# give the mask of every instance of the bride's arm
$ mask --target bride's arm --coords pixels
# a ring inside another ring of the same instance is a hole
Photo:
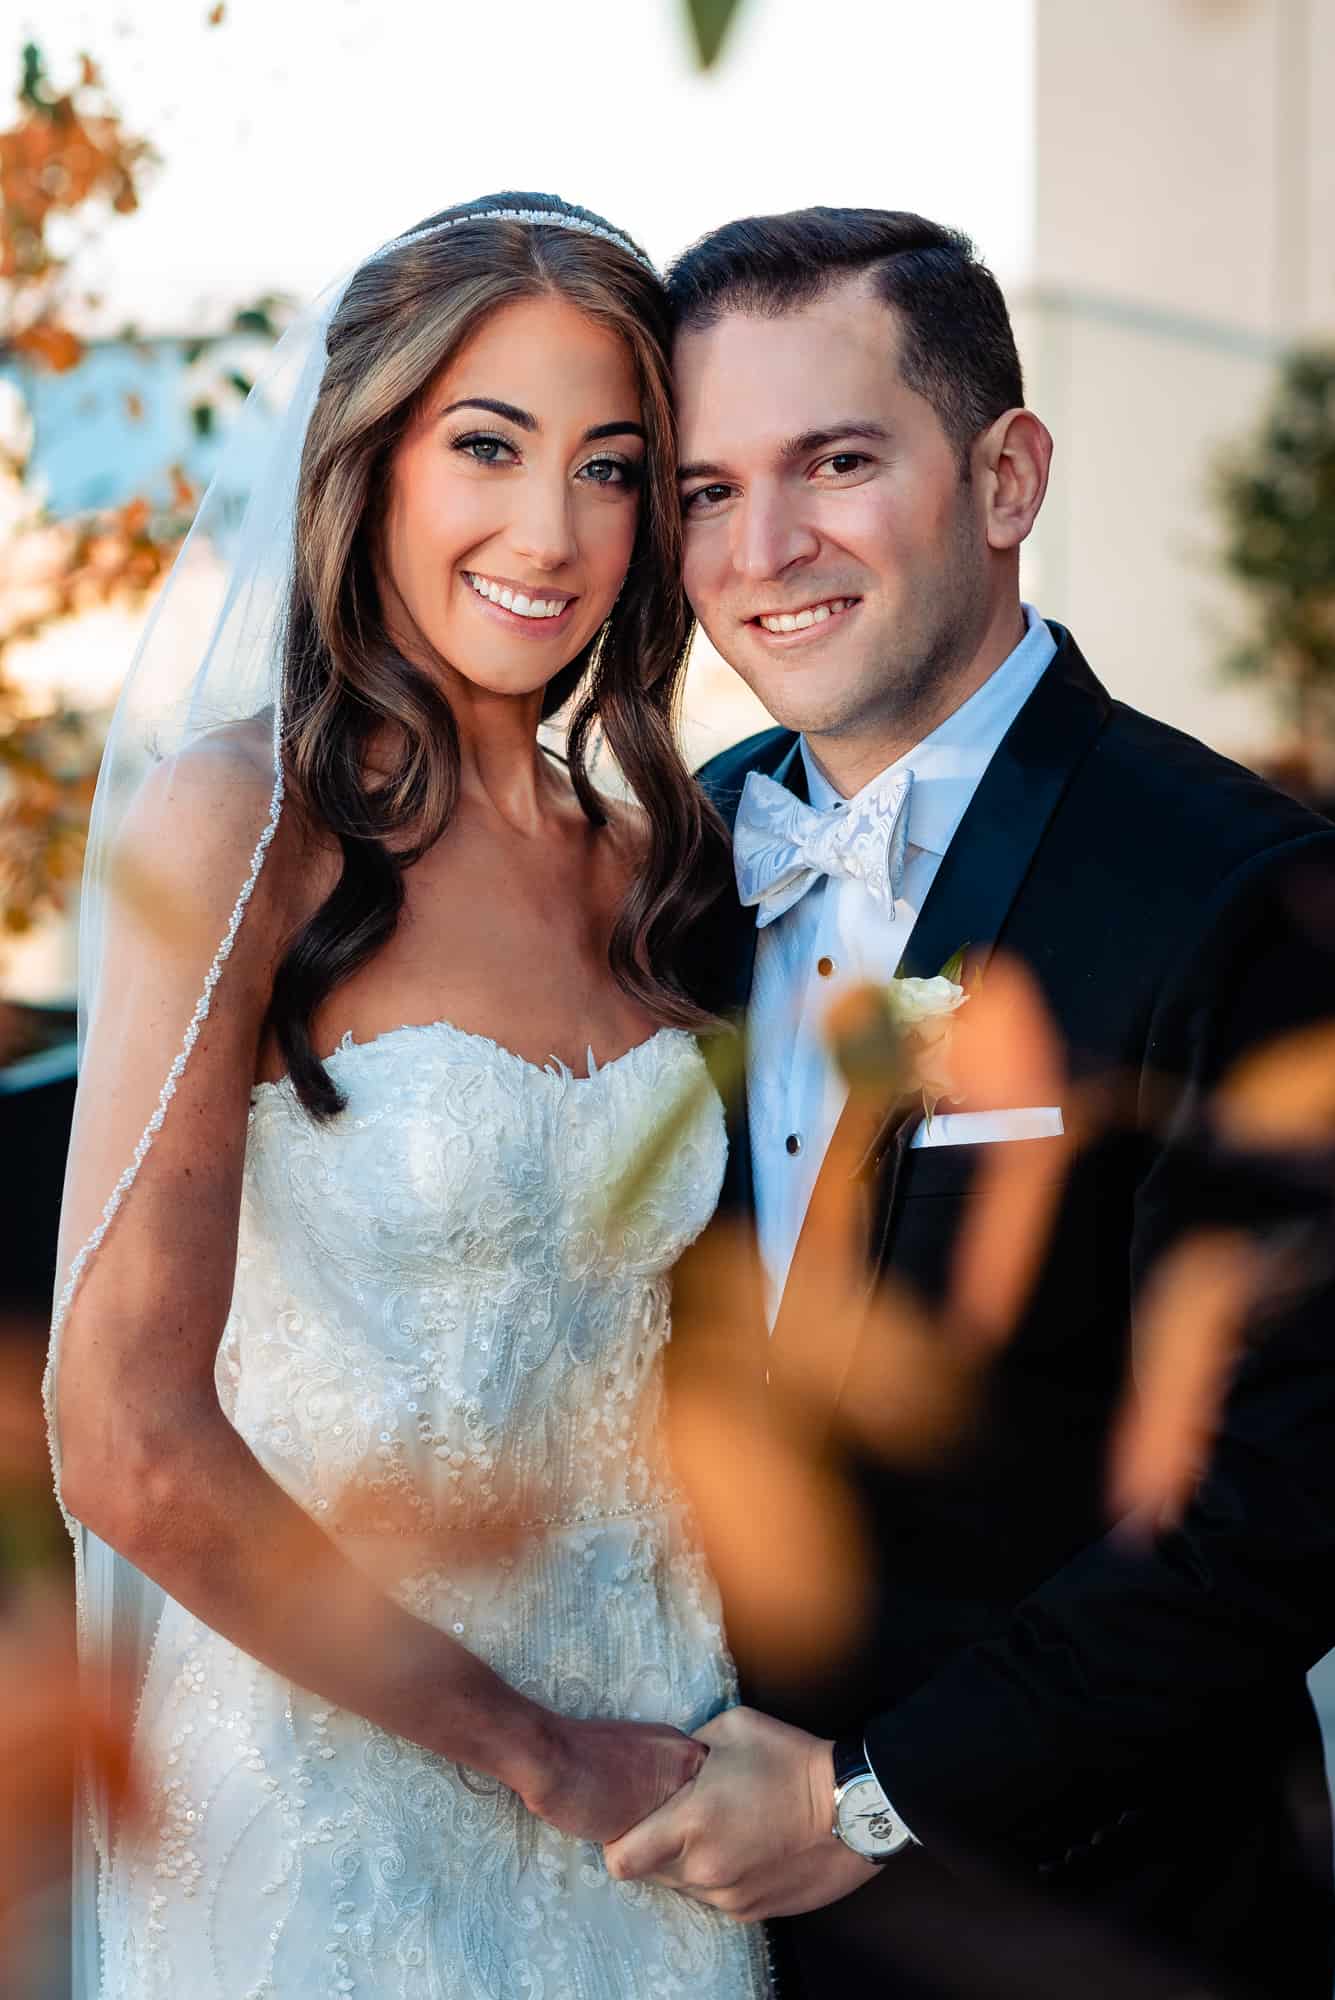
[[[196,1046],[137,1180],[82,1279],[62,1335],[56,1399],[66,1508],[216,1631],[287,1679],[389,1731],[505,1782],[536,1812],[569,1832],[601,1841],[623,1831],[694,1774],[704,1752],[668,1727],[569,1723],[517,1693],[461,1645],[403,1610],[351,1563],[267,1474],[220,1409],[213,1367],[232,1292],[250,1091],[275,965],[298,912],[291,893],[309,871],[294,813],[287,814],[260,878]],[[93,1227],[150,1116],[197,1000],[267,811],[271,775],[266,757],[234,737],[192,751],[151,778],[121,842],[108,899],[106,961],[84,1063],[62,1217],[61,1273]]]

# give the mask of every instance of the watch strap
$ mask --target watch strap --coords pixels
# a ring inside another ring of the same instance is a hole
[[[833,1764],[834,1786],[837,1791],[857,1777],[874,1773],[866,1753],[864,1741],[860,1735],[835,1739],[833,1746]]]

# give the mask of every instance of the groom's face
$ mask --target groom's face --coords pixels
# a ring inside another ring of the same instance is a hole
[[[955,667],[968,660],[985,619],[989,578],[986,538],[957,453],[931,404],[904,383],[898,365],[899,320],[860,277],[841,282],[812,304],[774,318],[735,311],[705,330],[682,332],[676,346],[686,587],[697,615],[717,649],[781,723],[814,736],[905,722],[929,706]]]

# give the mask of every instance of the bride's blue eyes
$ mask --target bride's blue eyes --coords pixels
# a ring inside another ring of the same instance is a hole
[[[470,434],[455,440],[453,448],[483,464],[499,463],[499,452],[512,452],[512,447],[502,438],[485,434]]]
[[[637,461],[602,455],[589,461],[579,469],[577,477],[602,488],[637,490],[643,482],[643,465]],[[501,465],[516,458],[515,449],[508,440],[494,434],[470,433],[454,440],[451,448],[481,465]]]
[[[579,476],[587,478],[592,483],[602,486],[620,486],[632,489],[636,488],[642,483],[643,469],[639,463],[615,458],[601,458],[590,461],[582,468]]]

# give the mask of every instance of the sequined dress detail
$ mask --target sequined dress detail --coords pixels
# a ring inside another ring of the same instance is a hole
[[[737,1699],[715,1592],[661,1453],[661,1374],[671,1265],[712,1214],[726,1154],[722,1117],[693,1038],[668,1029],[586,1076],[529,1063],[481,1037],[438,1023],[342,1045],[329,1062],[348,1106],[325,1126],[307,1117],[287,1083],[257,1087],[250,1112],[234,1294],[215,1369],[223,1409],[264,1467],[355,1561],[372,1569],[402,1604],[476,1652],[512,1685],[566,1715],[666,1720],[689,1731]],[[135,1739],[149,1795],[148,1835],[119,1843],[103,1886],[104,2000],[702,2000],[764,2000],[770,1991],[762,1934],[661,1889],[612,1881],[598,1851],[533,1819],[512,1792],[291,1686],[169,1600],[148,1668]],[[609,1218],[609,1193],[689,1091],[694,1103],[663,1164]]]

